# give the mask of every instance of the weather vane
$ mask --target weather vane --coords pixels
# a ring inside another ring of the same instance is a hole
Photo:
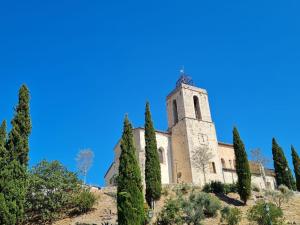
[[[176,83],[176,87],[178,87],[182,84],[185,84],[193,86],[194,84],[194,83],[191,77],[186,74],[184,70],[184,66],[182,66],[182,68],[180,70],[180,76]]]

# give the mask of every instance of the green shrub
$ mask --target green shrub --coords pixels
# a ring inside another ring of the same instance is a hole
[[[163,208],[158,217],[157,224],[160,225],[170,225],[175,224],[182,225],[183,223],[182,215],[181,211],[180,202],[178,199],[171,199],[167,200]]]
[[[225,221],[228,225],[238,225],[242,218],[242,211],[237,208],[224,207],[221,211],[221,222]]]
[[[203,191],[207,193],[224,194],[225,192],[224,188],[224,184],[219,181],[211,181],[213,182],[204,185],[203,190]]]
[[[203,191],[207,193],[224,194],[233,193],[237,193],[237,185],[235,184],[225,184],[219,181],[212,181],[211,183],[205,184],[202,190]]]
[[[209,193],[213,193],[211,186],[211,185],[212,184],[208,183],[206,184],[205,184],[202,190],[204,192]]]
[[[224,188],[225,194],[232,193],[237,193],[237,186],[234,182],[233,184],[224,184]]]
[[[204,193],[200,193],[201,198],[198,199],[203,201],[204,213],[207,217],[215,217],[217,215],[217,211],[221,209],[221,203],[219,199],[214,196],[213,196],[209,194]]]
[[[75,206],[77,213],[85,213],[91,210],[96,201],[96,199],[95,195],[88,190],[82,190],[77,196],[76,194],[75,201]]]
[[[218,194],[224,194],[225,192],[224,188],[224,184],[219,181],[212,181],[211,184],[211,188],[213,193]]]
[[[168,187],[163,187],[162,192],[163,197],[164,196],[168,196],[169,194],[169,192]]]
[[[189,190],[191,190],[191,186],[187,184],[183,184],[181,188],[182,193],[184,193],[184,194],[188,193]]]
[[[267,203],[263,201],[259,201],[258,203],[248,210],[247,215],[248,220],[252,222],[255,222],[260,225],[268,225],[272,223],[272,225],[279,225],[283,224],[283,213],[281,209],[274,204],[272,203]]]
[[[221,204],[218,198],[206,193],[201,192],[199,193],[193,193],[187,196],[181,195],[175,199],[168,200],[165,205],[158,217],[157,224],[162,225],[175,224],[180,225],[185,223],[199,225],[202,220],[206,217],[213,217],[217,215],[217,211],[221,208]]]

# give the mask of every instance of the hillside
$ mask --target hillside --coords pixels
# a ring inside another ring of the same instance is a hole
[[[117,213],[116,204],[116,188],[104,188],[101,190],[92,190],[98,198],[97,202],[92,211],[86,214],[76,217],[70,218],[66,218],[58,221],[53,224],[56,225],[76,225],[76,223],[102,225],[102,223],[107,222],[111,224],[115,224],[116,220],[116,211]],[[296,224],[300,225],[300,193],[297,193],[288,204],[284,204],[283,207],[284,215],[288,224]],[[245,216],[248,209],[255,203],[255,199],[259,199],[260,195],[259,193],[254,193],[252,197],[247,206],[240,206],[238,203],[239,198],[237,194],[232,193],[226,198],[221,198],[223,206],[227,205],[239,207],[243,212],[243,217],[241,225],[248,225],[249,223]],[[163,205],[165,200],[170,197],[175,196],[175,194],[172,190],[172,188],[165,188],[167,193],[164,194],[159,202],[157,202],[156,207],[155,214],[157,214],[160,210]],[[218,217],[204,220],[204,225],[220,224],[220,214]]]

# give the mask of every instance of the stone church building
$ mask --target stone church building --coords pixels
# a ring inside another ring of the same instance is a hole
[[[157,145],[161,168],[161,176],[163,184],[185,183],[200,185],[204,185],[204,175],[201,169],[197,169],[193,164],[192,156],[197,148],[206,148],[212,153],[212,157],[205,171],[206,182],[215,181],[220,181],[226,183],[233,183],[237,181],[237,175],[235,169],[235,157],[233,145],[218,141],[216,131],[215,125],[212,119],[210,109],[207,90],[196,87],[190,82],[189,78],[183,75],[178,81],[175,88],[166,98],[168,125],[168,131],[156,131]],[[252,183],[261,188],[269,188],[274,189],[276,184],[273,170],[263,168],[257,164],[250,162],[252,178]],[[134,137],[134,141],[137,152],[136,151],[142,173],[144,176],[145,162],[145,149],[144,128],[135,128],[133,131]],[[120,150],[120,139],[114,149],[114,160],[105,175],[105,181],[107,186],[115,186],[115,178],[118,172],[118,166],[121,149]]]

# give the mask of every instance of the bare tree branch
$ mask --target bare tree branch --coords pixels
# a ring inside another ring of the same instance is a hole
[[[208,147],[209,146],[202,146],[197,148],[192,151],[192,163],[194,167],[200,170],[202,170],[204,177],[204,183],[206,183],[206,170],[209,165],[209,163],[214,156]]]
[[[77,166],[79,173],[83,175],[84,179],[84,183],[85,185],[86,181],[87,174],[89,170],[93,163],[94,154],[92,150],[90,149],[83,149],[82,151],[81,149],[77,155],[76,159],[77,163]]]

